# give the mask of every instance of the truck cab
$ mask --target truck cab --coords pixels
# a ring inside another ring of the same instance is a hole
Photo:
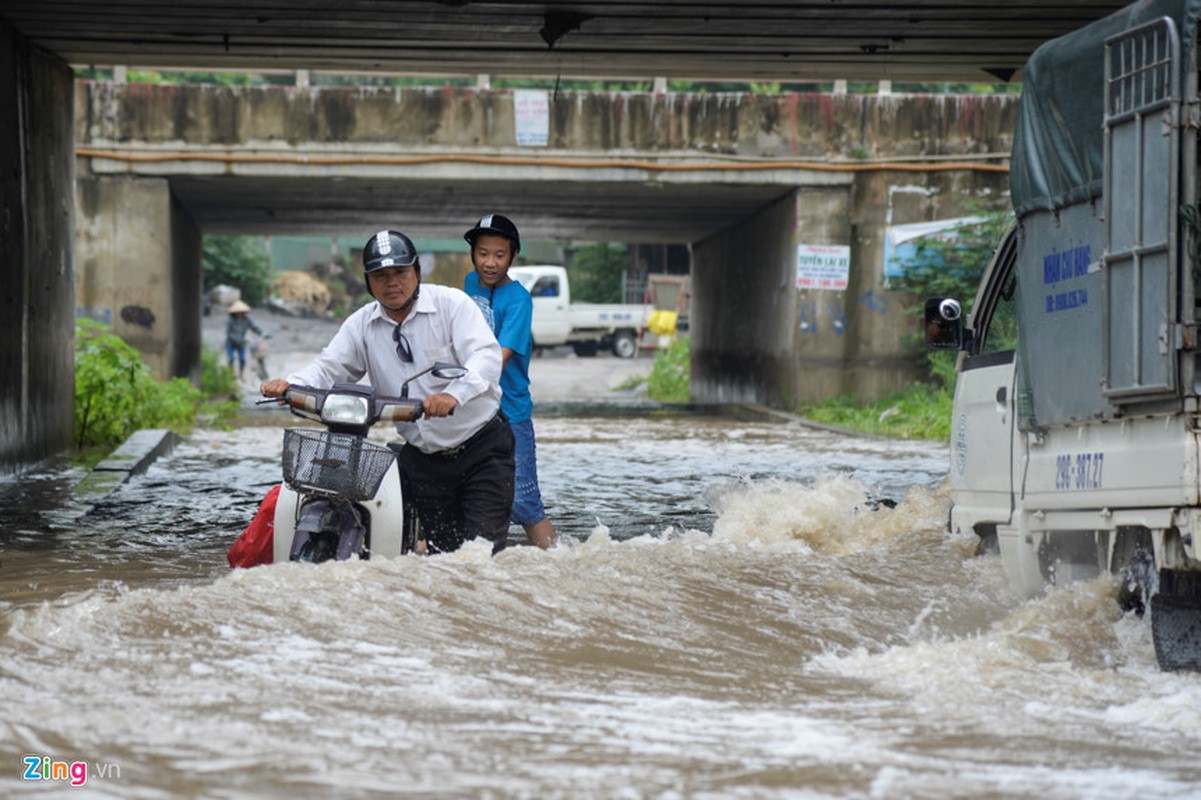
[[[510,274],[530,292],[533,304],[532,331],[534,342],[539,346],[567,343],[572,330],[572,322],[569,312],[570,290],[565,269],[559,266],[538,265],[511,268]]]
[[[978,534],[984,547],[998,550],[1011,585],[1028,595],[1107,572],[1121,577],[1120,601],[1149,615],[1157,659],[1163,669],[1201,669],[1201,473],[1198,433],[1201,428],[1201,389],[1197,383],[1197,277],[1201,267],[1201,217],[1198,213],[1198,85],[1195,47],[1201,0],[1138,3],[1038,49],[1027,64],[1011,162],[1011,189],[1016,222],[997,248],[968,314],[957,298],[930,298],[924,307],[928,346],[959,351],[950,446],[951,530]]]
[[[557,265],[522,265],[510,268],[509,275],[529,290],[532,300],[532,334],[535,347],[571,346],[578,356],[596,356],[601,349],[609,349],[618,357],[631,358],[638,352],[638,339],[654,308],[649,304],[610,304],[573,302],[571,298],[570,278],[565,268]]]

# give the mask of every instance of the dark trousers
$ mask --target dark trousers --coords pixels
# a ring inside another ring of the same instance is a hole
[[[466,541],[478,537],[492,541],[494,554],[505,547],[514,492],[514,438],[506,417],[500,413],[454,452],[426,454],[411,446],[401,447],[398,456],[405,502],[418,513],[422,532],[431,552],[449,552],[457,549]]]

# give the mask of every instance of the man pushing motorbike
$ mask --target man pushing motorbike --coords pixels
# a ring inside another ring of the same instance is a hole
[[[372,386],[382,394],[399,396],[403,383],[440,360],[466,366],[466,374],[449,381],[429,372],[413,380],[409,389],[423,398],[424,417],[415,422],[395,423],[405,443],[397,456],[406,498],[419,515],[422,533],[430,552],[450,552],[476,536],[491,541],[494,554],[505,547],[514,488],[514,439],[508,421],[500,410],[501,348],[476,303],[458,288],[421,284],[419,257],[411,240],[399,231],[383,230],[371,237],[362,251],[366,283],[373,300],[349,316],[322,352],[308,365],[283,379],[266,380],[260,388],[265,397],[283,397],[290,384],[327,388],[338,382],[356,382],[366,374]]]

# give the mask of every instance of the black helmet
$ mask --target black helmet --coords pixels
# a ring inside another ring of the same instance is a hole
[[[497,214],[490,214],[481,218],[474,227],[464,234],[464,238],[473,248],[477,238],[483,234],[493,234],[508,238],[512,244],[513,254],[516,255],[520,250],[520,236],[517,228],[513,222],[503,215]]]
[[[418,254],[411,240],[404,234],[394,230],[383,230],[372,236],[364,247],[362,256],[365,274],[378,270],[393,267],[418,266]]]

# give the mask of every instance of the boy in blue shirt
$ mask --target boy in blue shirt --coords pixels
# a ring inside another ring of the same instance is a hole
[[[529,373],[529,359],[532,348],[532,301],[529,292],[518,282],[509,277],[508,271],[520,250],[519,231],[509,219],[499,214],[489,214],[463,235],[471,247],[471,257],[475,271],[465,276],[464,289],[480,306],[502,348],[503,368],[499,385],[502,390],[501,409],[508,418],[515,438],[516,479],[511,519],[524,528],[531,543],[545,549],[555,542],[555,530],[545,513],[538,484]]]

